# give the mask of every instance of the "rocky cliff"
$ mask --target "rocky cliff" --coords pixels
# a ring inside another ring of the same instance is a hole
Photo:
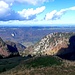
[[[7,46],[5,42],[0,38],[0,56],[1,58],[4,57],[2,58],[7,57],[11,54],[10,53]]]
[[[24,51],[26,48],[26,47],[19,43],[8,41],[4,42],[6,43],[8,47],[11,51],[11,52],[15,52],[13,51],[17,52],[18,50],[19,53]]]
[[[20,53],[27,47],[25,47],[19,43],[17,43],[9,41],[4,42],[0,37],[0,58],[10,57],[19,55],[19,53]]]
[[[25,49],[26,50],[22,52],[24,53],[20,54],[24,56],[29,55],[33,55],[31,56],[36,55],[58,55],[63,54],[71,51],[67,49],[70,43],[69,42],[70,37],[74,35],[75,35],[75,33],[74,32],[70,33],[66,32],[67,33],[52,33],[48,35],[43,38],[37,43],[33,46],[31,46]],[[59,52],[59,50],[60,50],[60,51]]]

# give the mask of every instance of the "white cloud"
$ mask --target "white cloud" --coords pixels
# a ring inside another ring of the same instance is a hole
[[[55,15],[57,11],[55,10],[54,10],[51,12],[46,14],[45,19],[46,20],[53,19],[51,18]]]
[[[10,5],[6,2],[2,1],[0,1],[0,21],[4,21],[15,20],[21,20],[19,21],[26,20],[31,20],[35,19],[37,15],[41,13],[45,10],[45,6],[39,7],[34,10],[33,8],[28,9],[24,9],[21,11],[15,12],[15,11],[11,9]]]
[[[0,21],[4,21],[13,20],[23,20],[23,17],[19,16],[21,15],[11,9],[9,5],[10,4],[5,3],[7,2],[1,1],[0,2]]]
[[[45,20],[56,20],[61,18],[66,12],[71,10],[75,10],[75,6],[73,7],[62,9],[60,11],[54,10],[53,11],[46,14],[45,16]]]
[[[5,14],[6,16],[6,12],[7,14],[10,9],[8,4],[3,1],[0,1],[0,17],[4,16]]]
[[[16,2],[21,3],[25,3],[33,5],[37,5],[42,4],[45,2],[53,1],[55,0],[1,0],[7,2],[9,4]]]
[[[38,5],[40,2],[42,4],[43,3],[47,1],[48,0],[16,0],[17,2],[22,3],[26,3],[34,5]]]
[[[75,10],[75,6],[70,8],[68,9],[70,10]]]
[[[13,4],[15,0],[0,0],[0,1],[4,1],[6,3],[10,6],[12,6],[12,4]]]
[[[43,7],[39,7],[34,10],[33,8],[27,9],[23,9],[22,11],[18,11],[19,14],[23,17],[27,19],[35,19],[37,15],[41,13],[45,10],[45,6],[41,6]]]

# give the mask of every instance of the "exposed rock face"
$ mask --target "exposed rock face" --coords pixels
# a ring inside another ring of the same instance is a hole
[[[12,56],[16,56],[20,54],[18,53],[20,53],[27,47],[25,47],[22,45],[18,43],[16,43],[9,41],[4,42],[0,37],[0,58],[11,57]]]
[[[75,35],[71,36],[69,40],[69,44],[67,48],[62,48],[57,52],[62,54],[58,54],[58,56],[65,59],[68,59],[68,60],[75,60]],[[63,50],[63,51],[62,50]],[[62,51],[62,52],[61,52]]]
[[[20,52],[24,51],[26,47],[19,43],[8,41],[6,41],[6,43],[8,47],[9,49],[10,47],[11,52],[15,52],[13,51],[18,52],[16,51]]]
[[[75,35],[75,33],[69,33],[65,32],[67,33],[52,33],[46,36],[33,46],[31,46],[25,49],[25,52],[24,50],[22,55],[24,56],[25,55],[31,54],[32,56],[35,55],[59,55],[63,53],[63,54],[69,52],[67,50],[69,49],[67,49],[69,44],[69,40],[71,36]],[[62,48],[63,48],[63,49],[62,50]],[[64,48],[65,48],[65,49],[64,50]],[[62,51],[59,51],[60,50]]]
[[[0,56],[4,58],[4,57],[8,57],[10,54],[10,53],[7,46],[5,42],[0,38]]]

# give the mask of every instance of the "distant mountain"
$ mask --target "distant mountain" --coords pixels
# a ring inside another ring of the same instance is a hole
[[[71,54],[72,57],[72,54],[70,53],[74,53],[73,47],[72,49],[70,46],[71,42],[69,41],[72,36],[75,35],[75,33],[74,32],[70,33],[66,32],[67,33],[52,33],[48,35],[43,38],[37,43],[33,46],[31,46],[25,49],[25,51],[23,51],[22,55],[24,56],[29,55],[33,56],[44,55],[56,55],[60,56],[63,55],[64,56],[66,54]],[[75,41],[74,39],[73,41]]]
[[[22,45],[18,43],[16,43],[9,41],[4,42],[0,37],[0,58],[10,57],[14,56],[19,55],[19,53],[23,51],[26,47],[25,47]]]
[[[66,27],[62,26],[64,27],[59,26],[58,28],[58,26],[52,27],[54,26],[50,27],[13,27],[9,26],[11,27],[0,27],[0,34],[1,38],[5,41],[9,40],[10,41],[17,42],[23,44],[24,46],[28,46],[27,47],[36,43],[40,40],[45,36],[51,33],[58,32],[65,32],[63,33],[68,32],[75,32],[75,27]],[[70,24],[70,26],[71,26],[71,25]]]

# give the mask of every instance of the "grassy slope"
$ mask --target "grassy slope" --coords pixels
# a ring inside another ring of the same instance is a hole
[[[29,59],[23,61],[16,67],[11,70],[8,71],[1,74],[0,75],[75,75],[75,64],[72,65],[74,66],[70,65],[70,67],[68,62],[64,64],[62,60],[57,57],[49,56],[43,56],[41,57],[37,57]]]
[[[21,61],[26,59],[27,58],[23,58],[19,56],[18,57],[14,57],[10,58],[0,59],[0,73],[4,71],[7,71],[13,68],[18,65],[19,65],[19,64]]]
[[[30,68],[34,67],[32,68],[44,67],[48,67],[54,65],[61,65],[62,63],[63,62],[59,59],[55,57],[51,56],[39,56],[41,57],[36,57],[26,61],[25,64],[26,68]]]
[[[10,75],[15,75],[20,72],[23,73],[21,72],[26,72],[31,70],[34,69],[34,70],[39,70],[39,69],[53,66],[58,66],[62,64],[62,61],[59,59],[55,57],[51,56],[43,56],[39,57],[35,57],[30,59],[24,60],[15,68],[13,68],[13,69],[8,71],[2,74],[5,75],[3,74]],[[17,63],[19,61],[18,59]],[[22,75],[21,73],[20,75]],[[16,63],[16,62],[15,61],[15,63]],[[10,64],[10,66],[11,66],[11,65]],[[32,71],[32,72],[33,72],[34,71]],[[35,71],[35,72],[36,72],[37,71]]]

